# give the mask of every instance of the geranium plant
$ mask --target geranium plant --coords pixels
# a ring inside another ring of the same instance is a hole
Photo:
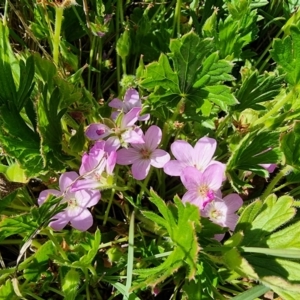
[[[300,71],[298,64],[300,37],[300,15],[297,1],[256,1],[248,0],[167,2],[22,0],[15,2],[6,0],[0,7],[0,160],[0,299],[184,299],[300,299],[300,241],[299,206],[300,158],[299,91]]]

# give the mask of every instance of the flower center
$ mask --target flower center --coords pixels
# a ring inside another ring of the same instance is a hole
[[[223,217],[223,213],[215,208],[210,212],[210,218],[216,220],[221,219]]]
[[[198,190],[199,193],[202,198],[204,198],[203,204],[203,208],[210,202],[213,200],[214,200],[215,196],[213,191],[209,189],[208,185],[201,185]]]
[[[152,152],[146,149],[142,149],[141,148],[140,153],[142,157],[142,159],[150,159],[151,153]]]
[[[74,208],[77,207],[77,203],[75,198],[72,198],[67,200],[68,201],[68,205],[70,208]]]

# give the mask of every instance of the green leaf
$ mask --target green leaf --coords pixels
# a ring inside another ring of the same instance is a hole
[[[84,125],[82,122],[78,128],[75,134],[75,135],[72,136],[69,142],[71,150],[76,153],[78,153],[82,152],[84,146],[86,141],[84,133]]]
[[[101,234],[99,228],[97,228],[96,233],[95,231],[94,236],[90,236],[89,241],[89,248],[88,253],[82,256],[79,261],[75,261],[72,265],[74,267],[78,267],[80,268],[85,267],[89,267],[94,259],[98,252],[98,250],[101,240]]]
[[[232,170],[246,170],[251,171],[259,175],[264,176],[268,176],[268,172],[262,167],[258,165],[260,164],[277,163],[280,157],[280,152],[278,148],[279,140],[279,132],[273,131],[255,131],[244,136],[244,137],[231,155],[228,161],[227,165],[227,169],[231,175]]]
[[[187,94],[195,82],[202,62],[204,58],[209,52],[211,48],[211,39],[200,39],[195,33],[191,31],[179,39],[175,39],[171,40],[170,45],[170,49],[172,52],[170,56],[174,63],[174,69],[178,77],[179,81],[179,88],[182,94]],[[201,49],[201,51],[197,51],[196,49]]]
[[[241,230],[246,230],[251,228],[253,220],[255,219],[257,215],[260,211],[262,207],[263,203],[259,199],[257,200],[246,206],[246,207],[240,216],[239,219],[238,223],[236,227],[235,232],[237,232]]]
[[[287,196],[283,196],[277,199],[277,197],[272,193],[265,201],[261,207],[261,211],[260,212],[251,223],[251,226],[244,230],[245,235],[243,241],[243,245],[248,246],[266,246],[267,237],[276,229],[281,226],[285,223],[292,219],[296,212],[296,209],[292,207],[294,201],[292,197]]]
[[[175,72],[171,68],[169,61],[166,55],[161,54],[159,58],[158,62],[154,62],[147,65],[144,76],[145,78],[141,83],[142,88],[151,89],[155,88],[159,86],[163,87],[168,93],[176,94],[180,94],[180,91],[178,87],[179,83],[178,78]]]
[[[215,85],[211,86],[205,86],[202,90],[209,93],[204,98],[214,103],[219,106],[222,110],[226,111],[229,109],[226,107],[231,106],[237,104],[238,102],[234,96],[231,92],[230,88],[224,85]]]
[[[199,117],[198,111],[202,111],[205,116],[209,117],[212,111],[212,106],[217,105],[220,110],[228,111],[228,106],[234,105],[238,103],[228,86],[224,85],[224,81],[230,81],[234,79],[230,73],[234,64],[226,60],[220,60],[218,52],[212,53],[213,43],[212,39],[202,39],[192,31],[179,38],[170,41],[170,47],[171,53],[168,55],[172,61],[172,65],[165,54],[161,54],[158,62],[154,62],[147,65],[141,81],[140,86],[151,91],[147,101],[152,105],[155,104],[155,110],[159,106],[165,106],[172,114],[179,113],[178,103],[182,101],[190,105],[186,111],[187,119],[196,113]],[[201,52],[196,50],[201,48]]]
[[[27,183],[29,179],[26,175],[26,172],[16,163],[9,165],[5,173],[7,179],[13,182]]]
[[[259,297],[262,296],[270,290],[271,289],[263,285],[256,285],[248,290],[230,299],[235,300],[254,300]]]
[[[251,11],[250,6],[248,6],[247,1],[239,1],[236,3],[241,4],[242,2],[247,5],[242,5],[238,8],[233,6],[230,2],[227,2],[228,8],[232,13],[224,20],[220,20],[218,26],[218,33],[215,37],[216,44],[215,46],[220,52],[220,57],[223,58],[229,57],[232,59],[237,59],[243,56],[242,48],[248,44],[256,38],[257,28],[257,12],[254,10]]]
[[[32,218],[30,214],[26,214],[24,215],[20,215],[9,218],[7,218],[3,219],[0,223],[1,232],[0,241],[2,241],[8,237],[12,235],[18,234],[21,233],[29,233],[34,232],[37,226],[36,222],[32,220]]]
[[[66,109],[59,110],[59,106],[61,99],[61,95],[57,87],[52,93],[50,98],[48,98],[48,88],[45,84],[44,90],[41,97],[37,103],[38,128],[41,138],[41,151],[44,162],[44,166],[47,167],[53,168],[58,171],[64,169],[64,166],[62,162],[68,158],[67,156],[63,154],[62,147],[62,132],[61,119],[63,115],[66,111]]]
[[[300,122],[295,122],[293,128],[293,130],[284,135],[281,140],[281,148],[285,156],[286,161],[286,165],[287,164],[299,170],[300,170]]]
[[[13,287],[11,280],[12,279],[10,279],[6,281],[4,285],[3,283],[0,287],[0,299],[5,299],[16,300],[20,299],[15,293]]]
[[[244,67],[241,71],[242,75],[242,82],[240,87],[235,94],[240,104],[236,105],[233,110],[242,111],[247,108],[258,109],[264,109],[264,107],[256,104],[263,102],[273,100],[279,93],[282,86],[282,76],[277,76],[272,73],[264,73],[263,75],[259,75],[257,71],[251,71]]]
[[[34,57],[35,65],[36,76],[37,76],[39,80],[41,80],[44,84],[48,83],[47,84],[50,90],[52,89],[53,79],[57,74],[56,68],[54,64],[50,61],[46,59],[41,57],[40,55],[35,53],[33,57]]]
[[[48,241],[40,247],[34,254],[34,258],[28,265],[25,269],[24,271],[24,275],[23,275],[26,280],[33,281],[37,281],[41,279],[48,269],[49,267],[49,255],[54,254],[56,250],[52,242],[53,241]]]
[[[287,281],[287,280],[277,277],[273,276],[268,276],[270,277],[265,277],[264,280],[265,285],[269,286],[273,291],[282,297],[282,299],[289,300],[293,300],[298,299],[300,298],[300,294],[299,289],[300,291],[300,285],[298,284],[292,284]]]
[[[273,50],[270,51],[272,57],[279,66],[282,72],[286,74],[286,81],[293,86],[298,85],[300,80],[300,67],[298,63],[300,58],[300,22],[296,23],[298,24],[290,26],[290,35],[282,39],[275,39],[273,45]]]
[[[72,269],[67,272],[67,274],[63,277],[62,282],[62,290],[64,294],[65,299],[75,300],[78,293],[78,290],[80,282],[80,275],[76,270]]]
[[[17,98],[16,106],[18,111],[22,111],[21,110],[26,104],[30,96],[34,86],[33,82],[34,72],[34,61],[33,56],[30,56],[26,61],[26,65],[21,59],[20,64],[20,78],[19,87],[17,93]]]
[[[127,29],[125,29],[124,34],[123,32],[117,42],[116,49],[118,55],[123,59],[124,59],[129,55],[130,47],[130,39],[129,30]]]
[[[300,247],[300,222],[296,222],[296,223],[278,231],[274,233],[269,236],[266,242],[269,248],[290,248],[299,249]]]
[[[278,229],[291,220],[297,211],[293,206],[294,198],[287,196],[283,196],[278,198],[273,194],[266,199],[262,205],[260,201],[255,202],[243,213],[235,230],[243,230],[239,233],[244,237],[238,240],[238,243],[230,243],[230,240],[234,238],[236,234],[231,237],[225,244],[229,247],[234,247],[224,254],[224,260],[227,266],[243,276],[247,276],[255,280],[259,280],[261,283],[270,288],[282,297],[288,296],[288,299],[298,299],[296,298],[289,298],[296,295],[299,296],[300,278],[299,250],[297,246],[299,242],[298,222],[286,228]]]
[[[162,199],[151,189],[151,202],[155,204],[165,220],[164,222],[160,221],[161,225],[165,227],[167,230],[174,248],[172,252],[165,261],[156,267],[147,269],[138,269],[133,272],[140,275],[139,284],[134,285],[133,289],[141,287],[149,286],[153,287],[175,273],[180,267],[187,267],[187,277],[190,280],[194,278],[197,270],[197,258],[199,250],[196,233],[196,226],[200,225],[199,209],[195,206],[188,203],[184,205],[178,197],[173,198],[176,206],[168,207]],[[154,218],[152,213],[151,219],[157,219],[162,217]]]
[[[226,60],[219,60],[219,57],[218,52],[214,52],[204,60],[201,70],[200,74],[197,75],[197,79],[195,83],[193,85],[194,88],[198,88],[205,85],[210,85],[215,84],[221,81],[230,81],[234,80],[234,77],[227,73],[230,73],[232,69],[233,65],[232,63]]]

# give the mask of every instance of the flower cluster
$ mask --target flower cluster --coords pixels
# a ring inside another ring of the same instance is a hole
[[[126,91],[123,101],[116,98],[109,103],[110,107],[117,109],[112,114],[111,121],[104,123],[93,123],[88,126],[85,133],[87,138],[95,143],[92,148],[82,156],[82,161],[78,174],[74,172],[67,172],[61,175],[59,182],[59,190],[48,189],[40,194],[38,201],[40,206],[45,202],[49,194],[61,197],[63,203],[68,202],[67,208],[53,217],[49,225],[56,230],[60,230],[69,223],[76,229],[84,231],[91,227],[93,220],[92,216],[88,208],[98,203],[101,197],[100,191],[114,186],[114,171],[115,165],[131,165],[132,176],[137,180],[144,180],[149,173],[151,167],[160,168],[169,176],[178,176],[186,190],[182,198],[182,202],[190,202],[198,207],[202,216],[221,226],[234,230],[238,219],[236,212],[244,203],[238,194],[230,194],[222,198],[221,187],[226,178],[225,173],[226,165],[214,159],[217,143],[215,139],[207,137],[203,137],[198,140],[194,147],[184,140],[177,140],[171,144],[171,150],[174,160],[165,150],[159,149],[162,137],[162,131],[157,125],[150,125],[145,134],[136,122],[149,120],[150,114],[141,115],[142,103],[138,92],[131,88]],[[274,165],[261,165],[271,173],[274,169]],[[218,240],[224,236],[217,236]]]
[[[90,149],[89,153],[84,153],[81,166],[79,170],[79,175],[75,172],[66,172],[61,175],[59,181],[59,186],[60,190],[48,189],[40,193],[37,204],[42,205],[50,194],[58,197],[62,197],[61,203],[66,203],[68,204],[67,208],[53,217],[49,224],[54,230],[61,230],[69,223],[75,228],[82,231],[85,231],[91,227],[93,223],[93,218],[88,208],[89,208],[97,204],[101,197],[100,189],[106,188],[110,184],[114,169],[116,162],[116,152],[112,150],[109,152],[105,150],[106,146],[104,141],[97,141],[94,146]]]
[[[164,169],[165,173],[172,176],[180,176],[181,181],[187,190],[182,199],[183,202],[189,202],[199,207],[202,216],[207,217],[213,222],[223,227],[227,227],[231,230],[234,230],[238,217],[235,213],[242,205],[243,201],[237,194],[231,194],[222,199],[220,188],[223,182],[226,178],[225,173],[226,166],[222,163],[213,159],[217,144],[216,140],[208,137],[204,137],[199,139],[194,147],[185,141],[181,140],[175,141],[171,146],[172,153],[176,159],[172,160],[165,164]]]

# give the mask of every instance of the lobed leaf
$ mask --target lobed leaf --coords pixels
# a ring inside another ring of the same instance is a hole
[[[80,275],[76,270],[72,269],[67,272],[67,274],[63,277],[62,282],[62,291],[64,294],[64,296],[66,299],[75,300],[78,293],[78,291],[80,280]]]
[[[282,72],[285,73],[286,81],[293,86],[299,85],[300,77],[300,67],[298,63],[300,56],[300,22],[296,23],[298,24],[290,26],[290,35],[289,35],[282,39],[275,39],[273,43],[273,48],[270,52],[272,57],[279,66]]]
[[[300,122],[295,121],[297,122],[294,123],[293,129],[282,137],[280,146],[285,156],[286,163],[291,166],[299,170],[300,170]]]

